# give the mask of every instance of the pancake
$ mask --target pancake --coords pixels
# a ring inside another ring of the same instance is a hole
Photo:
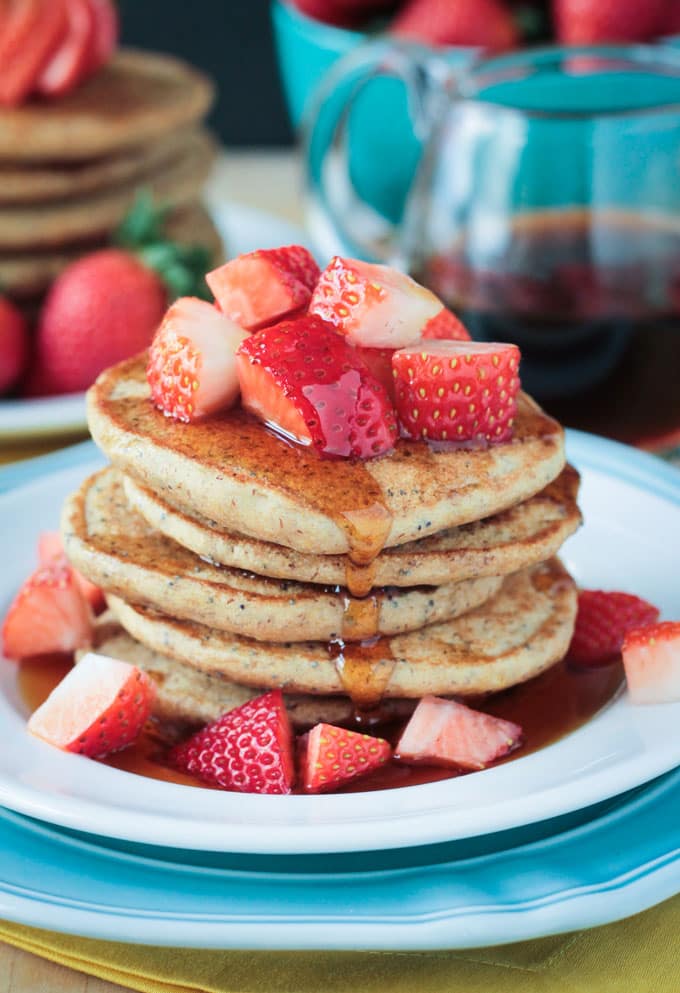
[[[219,676],[206,673],[149,649],[133,639],[116,623],[109,612],[97,621],[94,649],[98,652],[135,665],[153,678],[157,688],[152,715],[158,723],[157,733],[166,741],[176,741],[262,692],[255,688],[238,685]],[[350,698],[339,696],[286,695],[285,700],[287,710],[294,726],[305,729],[321,721],[339,725],[353,721],[354,710]],[[382,722],[408,716],[413,709],[415,702],[407,700],[387,700],[379,713]]]
[[[73,262],[87,253],[103,247],[110,242],[106,239],[99,238],[92,241],[50,251],[10,254],[0,252],[0,287],[15,300],[30,302],[39,299],[63,270]],[[221,237],[205,207],[195,202],[172,211],[165,220],[164,229],[167,237],[182,244],[205,246],[209,252],[214,266],[219,265],[224,257],[224,248]]]
[[[127,503],[120,474],[110,467],[90,477],[63,507],[62,532],[66,553],[76,568],[95,584],[123,599],[150,606],[168,615],[261,641],[362,640],[381,634],[396,634],[455,617],[477,606],[499,591],[502,580],[494,576],[441,586],[378,590],[366,600],[357,600],[338,588],[265,578],[249,572],[211,565],[150,527]]]
[[[56,101],[31,101],[19,107],[0,110],[0,161],[10,162],[61,161],[85,160],[119,153],[123,150],[150,144],[201,119],[210,108],[215,93],[212,84],[203,74],[176,58],[151,52],[122,49],[118,51],[109,64],[85,83]]]
[[[194,143],[201,132],[197,129],[192,129],[187,133],[181,132],[162,137],[155,142],[124,151],[114,156],[91,160],[51,164],[7,163],[0,162],[0,204],[6,205],[43,203],[55,200],[76,198],[123,184],[139,183],[145,176],[170,163]]]
[[[106,236],[119,225],[132,206],[140,188],[139,184],[135,181],[73,199],[47,204],[8,206],[0,207],[0,251],[39,250]],[[181,206],[198,199],[212,167],[215,149],[213,140],[206,133],[197,135],[196,139],[169,163],[146,175],[142,185],[158,203],[173,207]]]
[[[513,441],[485,448],[433,449],[424,442],[400,440],[392,452],[372,460],[322,459],[314,452],[279,439],[239,407],[190,426],[164,417],[150,402],[143,355],[106,370],[87,393],[88,422],[94,440],[114,464],[188,516],[200,515],[219,531],[234,531],[312,554],[349,554],[355,562],[368,563],[385,547],[399,545],[500,512],[533,496],[558,476],[565,464],[563,429],[524,394],[520,397]]]
[[[445,624],[434,625],[409,634],[380,639],[369,648],[332,659],[326,645],[313,642],[293,644],[269,644],[233,637],[209,628],[161,615],[147,608],[132,605],[114,596],[106,597],[113,614],[131,636],[149,648],[209,673],[219,674],[240,684],[322,695],[344,693],[365,706],[384,698],[417,697],[427,694],[464,696],[497,691],[528,680],[565,656],[572,634],[576,611],[576,586],[557,559],[506,578],[499,593],[483,606]]]
[[[490,575],[503,576],[551,558],[582,522],[576,502],[579,484],[579,474],[568,465],[557,479],[537,495],[510,509],[490,518],[446,530],[418,541],[387,549],[378,556],[373,565],[373,583],[377,586],[437,585]],[[343,585],[348,571],[346,557],[311,555],[238,534],[219,533],[205,518],[190,517],[171,507],[150,490],[127,476],[123,480],[127,501],[152,527],[202,557],[219,564],[277,578],[331,585]]]

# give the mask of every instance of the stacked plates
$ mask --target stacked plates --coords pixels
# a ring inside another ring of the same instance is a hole
[[[680,891],[680,737],[680,703],[634,708],[623,693],[586,725],[541,751],[467,777],[373,794],[279,797],[238,795],[145,779],[53,749],[27,734],[15,664],[0,661],[0,724],[5,732],[0,762],[0,917],[38,926],[109,939],[226,948],[462,948],[520,940],[608,922],[639,911]],[[680,515],[680,475],[650,457],[589,436],[570,434],[567,455],[584,477],[581,502],[587,524],[565,547],[566,564],[580,582],[591,587],[630,589],[660,606],[665,617],[680,617],[680,596],[676,582]],[[2,611],[33,564],[38,531],[56,526],[62,499],[102,463],[88,445],[0,473],[0,504],[5,540],[0,606]]]

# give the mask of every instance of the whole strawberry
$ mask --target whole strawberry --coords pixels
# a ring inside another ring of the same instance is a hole
[[[20,312],[5,298],[0,297],[0,394],[4,393],[15,384],[25,367],[28,351],[28,333],[25,321]]]
[[[391,24],[391,33],[399,37],[427,44],[483,48],[488,53],[502,52],[516,47],[518,40],[518,32],[510,12],[502,0],[408,0]]]
[[[553,0],[553,17],[558,41],[567,44],[588,44],[604,42],[625,42],[644,41],[655,37],[663,31],[667,8],[671,5],[665,0]]]
[[[31,376],[46,394],[73,392],[87,389],[103,369],[143,350],[149,345],[170,300],[181,295],[200,295],[208,293],[203,276],[210,266],[210,253],[201,247],[176,244],[165,239],[163,228],[166,212],[156,209],[146,196],[140,196],[114,237],[115,246],[85,256],[69,266],[53,284],[40,315],[37,338],[36,365]]]
[[[38,363],[53,392],[67,393],[87,389],[103,369],[146,348],[163,316],[167,302],[166,288],[158,276],[128,252],[118,249],[104,249],[76,261],[53,284],[40,317],[37,342]]]

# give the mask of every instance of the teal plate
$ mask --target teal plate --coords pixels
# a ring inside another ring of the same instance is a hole
[[[602,924],[634,914],[680,891],[680,770],[619,799],[587,823],[540,840],[470,857],[469,842],[387,854],[373,853],[328,859],[325,872],[317,859],[303,872],[301,858],[282,856],[259,861],[251,857],[146,849],[147,855],[136,854],[134,846],[98,844],[8,811],[0,810],[0,917],[30,925],[111,940],[208,948],[351,949],[399,949],[466,948],[517,941]]]

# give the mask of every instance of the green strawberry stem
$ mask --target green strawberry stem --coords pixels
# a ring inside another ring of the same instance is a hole
[[[140,191],[132,207],[113,236],[113,243],[137,256],[146,266],[156,272],[168,290],[170,301],[182,296],[193,296],[206,300],[213,299],[205,281],[205,273],[212,268],[212,253],[204,246],[198,244],[190,245],[179,244],[165,237],[164,227],[170,207],[156,204],[148,191]]]

